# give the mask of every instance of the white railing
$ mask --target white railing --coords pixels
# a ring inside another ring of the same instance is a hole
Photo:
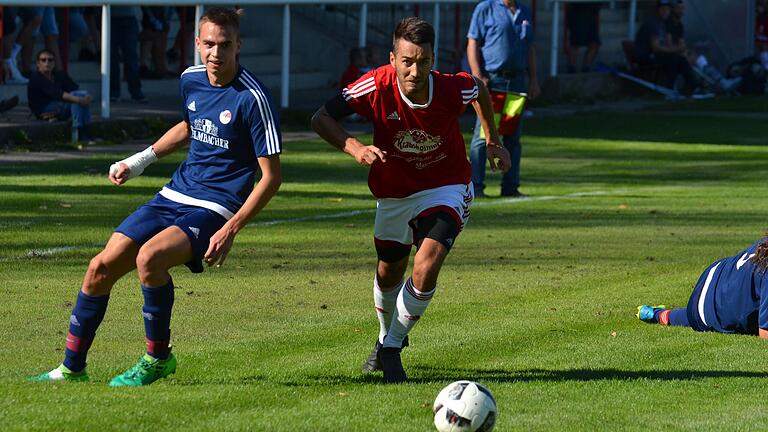
[[[438,6],[442,3],[476,3],[478,0],[423,0],[419,1],[407,0],[368,0],[364,3],[357,0],[336,0],[328,2],[312,0],[228,0],[205,0],[204,4],[209,6],[238,4],[242,6],[277,5],[283,5],[283,16],[281,90],[281,107],[285,108],[289,107],[290,73],[290,42],[291,28],[290,5],[329,4],[359,4],[361,8],[360,30],[358,35],[360,47],[366,44],[367,30],[367,4],[411,4],[415,3],[434,4],[434,15],[435,25],[439,25],[440,10]],[[101,118],[110,118],[110,68],[111,6],[183,6],[196,5],[196,23],[202,14],[203,5],[191,0],[34,0],[2,0],[2,6],[28,6],[32,4],[39,6],[72,7],[81,6],[102,6],[101,107]],[[439,40],[436,26],[436,32],[435,53]],[[199,64],[199,57],[195,54],[195,63]]]

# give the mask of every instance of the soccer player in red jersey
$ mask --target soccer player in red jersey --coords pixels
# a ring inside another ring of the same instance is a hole
[[[401,382],[407,379],[400,357],[401,348],[408,345],[407,335],[425,311],[435,292],[439,271],[457,236],[467,222],[474,194],[464,140],[459,127],[459,117],[470,103],[479,116],[487,138],[487,155],[492,169],[509,170],[511,157],[501,144],[494,122],[489,92],[481,80],[466,73],[451,75],[431,70],[434,62],[434,30],[428,22],[412,16],[402,20],[395,29],[389,64],[368,72],[319,109],[312,118],[312,127],[323,139],[353,157],[360,165],[370,166],[368,181],[370,190],[377,199],[374,238],[378,261],[373,287],[375,307],[380,325],[379,337],[369,358],[363,366],[364,371],[382,370],[386,382]],[[354,112],[371,120],[374,128],[373,145],[366,145],[343,129],[338,121]],[[417,248],[411,277],[404,279],[413,245]]]

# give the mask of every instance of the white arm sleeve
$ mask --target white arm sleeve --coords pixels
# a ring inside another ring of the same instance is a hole
[[[124,163],[129,169],[127,179],[133,178],[141,175],[146,167],[158,160],[158,159],[151,145],[148,148],[125,159],[111,165],[109,171],[110,175],[114,175],[119,168],[119,163]]]

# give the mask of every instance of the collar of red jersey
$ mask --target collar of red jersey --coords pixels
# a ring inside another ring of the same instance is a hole
[[[433,95],[433,76],[430,70],[428,78],[428,101],[424,104],[417,104],[412,102],[402,91],[400,87],[399,82],[396,77],[397,86],[401,97],[406,103],[410,107],[413,109],[423,109],[428,107],[431,103]]]

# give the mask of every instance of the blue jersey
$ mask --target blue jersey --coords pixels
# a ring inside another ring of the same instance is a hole
[[[204,66],[193,66],[183,72],[180,81],[180,89],[183,105],[183,117],[191,129],[191,140],[186,160],[180,165],[169,182],[160,192],[162,196],[176,202],[207,208],[229,219],[237,212],[252,191],[258,166],[257,158],[281,153],[281,138],[277,113],[265,86],[244,68],[240,67],[234,79],[227,86],[219,87],[211,86]]]
[[[689,304],[689,309],[693,307],[706,324],[718,332],[731,333],[758,334],[758,328],[768,329],[768,275],[752,261],[757,247],[766,239],[761,239],[748,248],[733,256],[719,260],[709,266],[701,276],[702,291],[698,299],[691,299],[694,304]]]

